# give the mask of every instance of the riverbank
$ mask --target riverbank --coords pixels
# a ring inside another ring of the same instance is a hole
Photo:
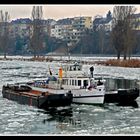
[[[18,56],[20,57],[13,56],[11,57],[9,56],[5,59],[1,57],[0,60],[2,61],[6,60],[5,61],[9,60],[8,61],[18,60],[19,61],[29,61],[46,62],[61,62],[66,63],[70,62],[72,63],[76,61],[80,61],[82,64],[95,65],[113,66],[124,67],[136,68],[140,68],[140,59],[136,58],[133,58],[129,60],[124,60],[122,59],[118,60],[113,57],[112,58],[108,57],[104,58],[106,57],[88,57],[90,58],[84,57],[81,58],[77,57],[71,57],[70,61],[69,59],[68,61],[67,57],[51,57],[49,56],[45,57],[41,57],[33,58],[32,56],[28,57],[22,57]]]
[[[140,60],[138,59],[122,60],[111,59],[106,61],[105,60],[105,65],[108,66],[113,66],[126,67],[136,68],[140,68]]]
[[[0,58],[0,61],[11,61],[15,60],[22,61],[33,61],[44,62],[42,61],[51,62],[56,60],[50,57],[44,58],[46,57],[40,57],[36,58],[30,57],[10,57],[10,56],[6,58]]]

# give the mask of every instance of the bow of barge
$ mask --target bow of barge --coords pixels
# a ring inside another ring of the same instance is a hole
[[[3,86],[2,91],[3,98],[7,98],[7,99],[15,101],[19,103],[20,104],[26,104],[32,106],[38,107],[39,108],[46,109],[50,107],[57,107],[70,106],[72,102],[73,96],[71,92],[67,92],[62,94],[54,94],[47,92],[43,92],[36,90],[34,90],[28,86],[24,85],[23,85],[8,84]]]

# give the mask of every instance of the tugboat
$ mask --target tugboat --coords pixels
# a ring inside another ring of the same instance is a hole
[[[4,85],[2,89],[2,93],[3,97],[8,99],[11,100],[16,101],[20,104],[26,104],[32,106],[39,107],[37,108],[47,109],[51,107],[60,107],[69,106],[71,105],[73,96],[72,93],[68,92],[63,93],[59,94],[54,94],[50,92],[44,92],[37,90],[35,90],[30,87],[26,85],[20,84],[6,84],[8,85]]]
[[[27,83],[31,88],[36,89],[42,91],[56,93],[61,93],[67,91],[71,91],[72,95],[73,93],[73,98],[72,102],[74,103],[81,104],[91,104],[95,105],[96,104],[100,105],[104,104],[105,87],[104,82],[100,81],[96,81],[93,77],[89,75],[82,70],[82,65],[78,64],[80,63],[76,63],[74,64],[65,65],[62,67],[60,67],[58,75],[52,76],[52,72],[50,72],[50,77],[48,77],[48,79],[40,81],[37,80],[32,82]]]

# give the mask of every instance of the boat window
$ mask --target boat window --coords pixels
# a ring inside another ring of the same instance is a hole
[[[69,70],[72,71],[72,68],[71,65]]]
[[[70,81],[69,79],[70,83],[69,83],[71,86],[71,79]]]
[[[64,84],[64,78],[62,81],[62,84]]]
[[[62,84],[66,85],[67,84],[67,80],[63,79],[62,82]]]
[[[68,85],[68,80],[66,80],[66,85]]]
[[[81,80],[78,80],[78,86],[81,86]]]
[[[84,80],[83,82],[84,88],[87,88],[88,84],[88,80]]]
[[[72,66],[72,71],[75,71],[76,69],[76,68]]]
[[[75,87],[77,84],[77,80],[75,80]]]
[[[70,84],[67,82],[69,82],[67,78],[66,81],[66,85]]]
[[[72,80],[72,85],[74,85],[74,80]]]

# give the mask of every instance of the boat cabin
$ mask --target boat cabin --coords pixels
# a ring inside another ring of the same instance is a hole
[[[48,77],[48,79],[44,81],[38,81],[34,82],[35,86],[39,87],[39,86],[48,88],[57,89],[84,89],[95,88],[100,85],[102,85],[101,81],[99,81],[101,83],[96,83],[98,82],[95,78],[91,78],[86,72],[82,71],[82,65],[78,63],[73,63],[75,64],[68,65],[64,65],[62,69],[63,70],[61,79],[60,76],[56,75],[58,76],[52,76]]]
[[[82,65],[81,65],[77,63],[70,65],[68,65],[64,66],[64,71],[82,71]]]
[[[83,88],[87,88],[91,83],[89,79],[90,78],[63,78],[62,82],[62,86],[66,86],[72,88],[79,88],[77,89]]]
[[[63,78],[62,81],[62,87],[65,89],[90,89],[88,90],[95,88],[93,89],[98,89],[100,91],[105,89],[101,86],[105,84],[99,80],[97,81],[93,79],[95,78],[81,78],[75,77],[77,78]]]
[[[76,63],[68,65],[66,65],[62,66],[63,70],[63,77],[81,77],[79,76],[84,77],[89,77],[82,69],[82,64]]]

